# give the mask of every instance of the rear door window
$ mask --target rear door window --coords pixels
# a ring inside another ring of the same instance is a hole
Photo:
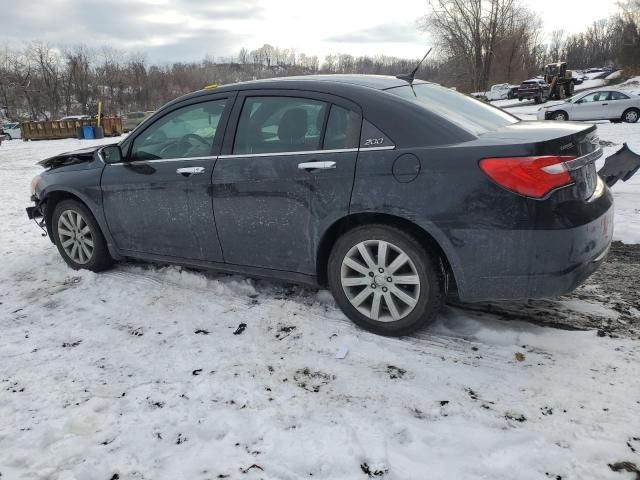
[[[233,154],[256,154],[293,152],[315,150],[320,150],[321,134],[325,120],[328,106],[325,102],[297,97],[249,97],[245,100],[239,120],[233,148]]]
[[[630,98],[626,95],[620,92],[614,91],[612,91],[610,96],[610,100],[623,100],[628,99]]]
[[[346,109],[336,105],[332,105],[328,119],[324,140],[323,149],[327,150],[340,149],[357,148],[359,143],[361,120],[361,116],[355,112]]]

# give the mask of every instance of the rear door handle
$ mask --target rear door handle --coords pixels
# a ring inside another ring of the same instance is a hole
[[[307,162],[299,163],[298,168],[302,170],[330,169],[336,168],[336,161],[317,161],[315,162]]]
[[[606,106],[609,104],[607,103],[603,103],[602,106]]]
[[[180,174],[186,177],[193,175],[202,174],[206,171],[204,167],[185,167],[183,168],[177,168],[176,173]]]

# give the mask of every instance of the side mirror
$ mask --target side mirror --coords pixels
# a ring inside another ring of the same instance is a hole
[[[119,145],[108,145],[99,150],[99,152],[105,163],[115,163],[123,161],[123,156],[122,151]]]

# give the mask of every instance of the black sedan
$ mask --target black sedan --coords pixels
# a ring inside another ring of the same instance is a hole
[[[71,152],[41,162],[47,171],[33,179],[31,216],[44,227],[65,261],[74,269],[104,270],[123,257],[170,263],[315,285],[328,285],[340,307],[356,324],[385,335],[403,335],[433,320],[448,293],[466,302],[561,295],[575,288],[596,269],[607,253],[612,237],[613,197],[595,170],[594,161],[601,155],[595,126],[571,123],[522,122],[505,112],[438,85],[392,77],[332,75],[254,81],[199,91],[172,101],[150,117],[119,144]]]

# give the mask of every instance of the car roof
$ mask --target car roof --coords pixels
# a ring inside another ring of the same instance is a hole
[[[367,87],[382,90],[400,86],[407,85],[407,81],[399,79],[394,76],[380,75],[352,74],[327,74],[323,75],[308,75],[281,77],[277,77],[248,81],[224,86],[219,88],[231,87],[252,88],[260,87],[271,88],[279,84],[286,84],[293,81],[315,83],[319,82],[342,83]],[[425,83],[421,80],[416,80],[415,83]]]
[[[393,76],[354,74],[328,74],[326,75],[309,75],[268,78],[235,83],[212,88],[208,88],[196,91],[176,99],[181,101],[193,97],[230,91],[256,89],[293,89],[297,88],[325,90],[329,87],[366,88],[374,89],[379,91],[402,86],[408,85],[407,81],[399,79]],[[419,84],[432,83],[416,79],[413,84]]]

